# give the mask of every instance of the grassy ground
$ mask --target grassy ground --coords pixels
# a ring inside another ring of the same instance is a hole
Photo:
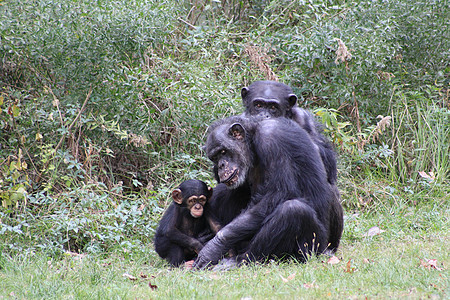
[[[282,262],[270,261],[264,264],[254,264],[227,271],[188,271],[181,269],[170,269],[155,255],[150,244],[147,253],[117,253],[101,256],[67,254],[57,260],[40,253],[22,253],[14,257],[2,257],[0,276],[0,297],[18,299],[42,298],[49,299],[169,299],[192,298],[247,299],[350,298],[354,299],[377,298],[425,298],[444,299],[449,296],[449,278],[448,267],[450,263],[448,252],[450,236],[448,220],[449,216],[448,202],[444,201],[442,205],[414,209],[400,207],[375,213],[359,214],[346,213],[346,225],[341,246],[336,256],[339,260],[331,260],[327,257],[313,257],[307,264],[300,264],[294,261]],[[379,227],[378,233],[370,237],[369,229]]]

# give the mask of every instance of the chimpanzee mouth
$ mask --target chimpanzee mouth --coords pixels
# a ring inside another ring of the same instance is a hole
[[[233,185],[238,179],[238,175],[239,171],[240,170],[236,169],[235,170],[227,179],[220,181],[228,186],[229,186]]]
[[[202,216],[203,214],[203,210],[198,210],[200,211],[195,210],[191,210],[191,216],[195,218],[198,218]]]

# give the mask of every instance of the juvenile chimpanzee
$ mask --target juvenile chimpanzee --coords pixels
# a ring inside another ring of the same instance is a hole
[[[297,106],[297,97],[289,86],[279,82],[273,81],[255,81],[250,86],[242,88],[241,93],[242,98],[245,109],[244,116],[258,116],[266,118],[272,118],[285,117],[293,120],[308,132],[314,144],[318,149],[326,170],[328,180],[331,184],[335,184],[337,179],[337,170],[335,153],[333,147],[321,133],[321,128],[311,113]]]
[[[212,194],[212,188],[208,188],[206,184],[199,180],[187,180],[180,184],[178,188],[172,191],[173,202],[169,207],[163,216],[156,231],[154,242],[156,252],[173,266],[178,266],[182,263],[193,259],[207,241],[221,228],[219,224],[211,214],[208,208],[208,203]]]
[[[324,166],[310,134],[287,118],[261,119],[238,117],[231,117],[214,123],[209,129],[206,146],[207,155],[214,164],[214,170],[220,182],[232,191],[249,189],[248,193],[251,197],[246,208],[228,224],[219,231],[214,238],[207,243],[199,253],[194,266],[200,268],[216,263],[230,249],[240,244],[245,246],[233,260],[238,263],[249,260],[258,260],[270,257],[281,257],[288,255],[304,260],[313,252],[319,254],[327,250],[331,238],[338,244],[342,231],[342,209],[335,199],[336,195],[333,185],[329,184]],[[222,190],[222,195],[217,196],[216,200],[231,203],[237,199],[230,199],[236,195]],[[334,215],[336,219],[335,229],[330,228],[330,219]]]

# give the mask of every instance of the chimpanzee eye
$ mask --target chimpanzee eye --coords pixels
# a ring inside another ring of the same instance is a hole
[[[253,103],[254,107],[259,109],[263,107],[263,105],[260,101],[256,101]]]

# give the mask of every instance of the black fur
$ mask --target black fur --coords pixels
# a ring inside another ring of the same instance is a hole
[[[283,118],[261,120],[252,118],[232,117],[216,122],[210,127],[206,147],[207,156],[213,161],[216,177],[223,183],[215,191],[214,208],[222,216],[221,220],[229,223],[201,250],[194,267],[201,268],[209,264],[216,264],[228,250],[241,245],[246,245],[236,260],[258,260],[268,257],[279,257],[290,255],[304,260],[313,252],[320,254],[329,249],[329,242],[333,239],[337,249],[342,231],[342,209],[339,202],[335,200],[337,190],[327,182],[327,175],[319,153],[316,149],[310,135],[305,130],[289,119]],[[341,224],[330,230],[330,219]],[[222,208],[216,201],[224,201]],[[225,184],[230,190],[223,190]],[[239,214],[241,207],[244,211]]]
[[[314,145],[317,147],[327,172],[327,179],[331,184],[335,184],[337,179],[337,166],[335,153],[332,144],[322,135],[322,128],[311,113],[297,106],[297,97],[289,86],[279,82],[273,81],[257,81],[252,83],[249,87],[242,88],[241,93],[243,104],[245,108],[244,116],[258,116],[266,118],[271,118],[284,117],[293,120],[309,133]]]
[[[187,180],[181,184],[178,188],[182,192],[183,204],[172,203],[164,214],[156,231],[154,242],[155,250],[160,256],[168,261],[173,266],[178,266],[187,261],[194,259],[205,243],[213,237],[216,232],[221,228],[218,223],[212,215],[208,203],[211,197],[212,190],[208,188],[206,184],[199,180]],[[203,216],[194,219],[189,210],[185,200],[192,196],[202,196],[206,196],[206,203],[203,207]]]

